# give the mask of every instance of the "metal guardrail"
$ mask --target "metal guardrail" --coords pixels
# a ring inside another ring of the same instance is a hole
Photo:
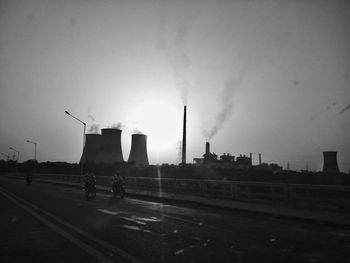
[[[274,183],[262,182],[234,181],[203,180],[159,178],[137,177],[127,177],[126,180],[127,189],[159,193],[160,192],[172,194],[177,194],[231,200],[235,200],[286,204],[298,206],[326,208],[350,212],[350,187],[346,186],[338,186],[299,184]],[[75,183],[83,183],[83,178],[79,175],[43,174],[36,174],[36,178],[64,181]],[[100,176],[97,179],[97,185],[107,186],[111,185],[112,177]]]

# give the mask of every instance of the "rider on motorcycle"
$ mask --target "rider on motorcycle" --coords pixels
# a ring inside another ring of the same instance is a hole
[[[92,171],[90,169],[87,174],[85,176],[85,188],[89,187],[91,185],[95,185],[96,181],[96,177]]]
[[[112,182],[112,189],[115,196],[118,192],[119,193],[123,196],[124,196],[125,192],[124,178],[121,176],[119,172],[117,172],[117,173],[113,175]]]
[[[122,178],[121,177],[118,171],[117,173],[113,175],[112,182],[112,186],[116,186],[119,187],[121,183]]]

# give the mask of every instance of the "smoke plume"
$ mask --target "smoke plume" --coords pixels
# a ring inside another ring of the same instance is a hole
[[[119,122],[115,124],[113,124],[108,128],[118,129],[122,129],[123,128],[123,124]]]
[[[231,115],[234,104],[234,100],[233,102],[234,96],[234,92],[241,82],[240,80],[235,82],[231,80],[225,84],[225,88],[221,94],[219,105],[221,106],[213,124],[211,128],[204,127],[202,133],[203,131],[203,135],[208,142],[212,137],[216,135],[216,134],[229,117]]]
[[[186,106],[188,98],[188,93],[191,82],[189,76],[189,71],[191,67],[192,63],[187,50],[186,45],[188,41],[188,27],[187,22],[188,18],[184,18],[180,23],[176,22],[175,28],[175,32],[172,30],[171,25],[167,19],[162,15],[160,19],[161,23],[161,27],[163,39],[158,40],[162,43],[161,48],[164,49],[169,60],[171,66],[173,70],[174,78],[177,89],[179,90],[182,103]],[[167,38],[163,38],[167,30],[175,33],[171,37]]]
[[[133,132],[133,134],[143,134],[139,129],[135,128]]]
[[[339,114],[341,114],[350,109],[350,104],[348,105],[339,112]]]
[[[94,122],[95,122],[95,118],[90,114],[88,115],[88,119],[90,119]]]
[[[185,49],[186,39],[188,35],[188,27],[184,21],[178,27],[176,33],[175,39],[174,41],[174,45],[170,47],[169,51],[170,53],[170,59],[174,70],[174,74],[176,85],[180,92],[181,100],[184,105],[187,105],[188,96],[188,92],[190,84],[190,81],[188,76],[188,72],[192,64],[188,54]]]
[[[95,124],[92,124],[89,129],[89,131],[88,129],[89,133],[92,133],[97,134],[99,131],[99,125]]]

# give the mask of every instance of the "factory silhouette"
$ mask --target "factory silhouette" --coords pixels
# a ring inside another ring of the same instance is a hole
[[[91,163],[99,163],[106,164],[123,163],[124,161],[122,152],[121,139],[122,130],[117,128],[105,128],[101,130],[101,134],[85,134],[85,143],[82,155],[80,160],[80,164]],[[273,164],[262,163],[262,156],[259,152],[259,161],[258,165],[253,165],[252,160],[252,152],[248,156],[244,155],[234,156],[229,153],[225,153],[219,157],[214,153],[210,152],[210,143],[206,141],[205,148],[205,152],[202,158],[194,158],[193,161],[196,166],[202,166],[210,168],[220,168],[245,170],[268,171],[278,172],[283,170],[282,166],[272,163]],[[136,134],[132,134],[131,141],[131,147],[129,156],[127,162],[139,167],[144,167],[149,165],[147,150],[147,135],[138,133]],[[329,173],[339,173],[339,170],[337,162],[337,152],[333,151],[325,151],[323,154],[323,167],[322,172]],[[186,165],[186,124],[187,106],[184,106],[183,125],[183,134],[181,151],[182,156],[180,165]]]
[[[205,180],[243,181],[308,184],[335,185],[350,185],[350,177],[339,171],[337,160],[337,151],[323,151],[323,166],[322,171],[310,171],[306,170],[296,171],[289,169],[289,164],[285,170],[279,164],[262,162],[263,154],[259,153],[259,163],[253,166],[252,153],[235,156],[229,153],[225,153],[219,156],[210,150],[210,141],[205,142],[204,153],[201,157],[193,159],[192,163],[187,163],[186,156],[187,142],[186,137],[187,107],[184,105],[183,121],[182,144],[180,152],[179,164],[171,164],[153,165],[149,163],[147,148],[147,135],[136,131],[131,136],[131,146],[128,159],[124,161],[121,141],[122,137],[122,131],[120,127],[102,128],[100,134],[96,133],[84,134],[84,146],[79,163],[53,162],[46,162],[38,163],[35,159],[19,164],[16,160],[0,161],[0,171],[19,173],[24,173],[35,170],[39,174],[68,174],[73,175],[85,173],[91,169],[97,176],[111,176],[118,171],[127,177],[182,179]]]

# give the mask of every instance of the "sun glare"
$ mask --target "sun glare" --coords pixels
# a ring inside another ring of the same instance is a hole
[[[182,134],[182,117],[181,108],[177,109],[173,104],[159,100],[150,100],[141,104],[137,107],[132,115],[135,126],[134,128],[147,135],[147,146],[150,151],[163,151],[172,148],[175,150],[176,144],[181,138]]]

